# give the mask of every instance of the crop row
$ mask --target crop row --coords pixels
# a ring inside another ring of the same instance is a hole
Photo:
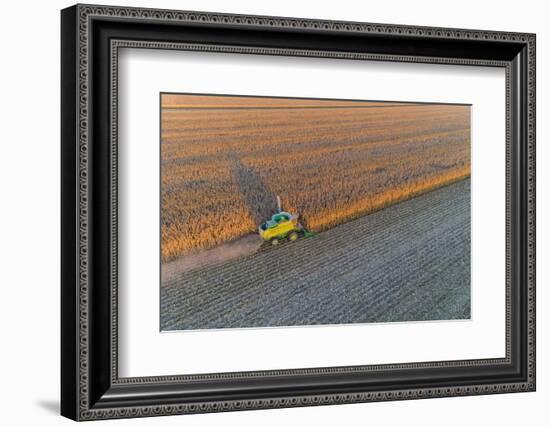
[[[216,266],[189,271],[161,287],[161,325],[163,329],[182,329],[271,326],[434,319],[469,318],[469,285],[470,227],[469,180],[465,180],[379,212],[339,226],[315,237],[261,251],[254,255]]]
[[[275,195],[281,196],[284,209],[300,214],[305,225],[314,230],[320,231],[468,176],[470,172],[470,106],[449,105],[365,103],[365,108],[346,108],[339,104],[337,108],[240,109],[226,107],[254,101],[268,106],[271,101],[261,98],[204,97],[171,95],[182,103],[219,102],[226,109],[166,108],[162,111],[162,143],[161,147],[162,211],[161,216],[162,258],[165,262],[199,249],[214,247],[252,232],[274,212]],[[332,105],[324,101],[307,101],[325,105]]]

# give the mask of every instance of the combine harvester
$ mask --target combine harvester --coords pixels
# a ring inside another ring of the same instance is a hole
[[[297,240],[300,236],[309,237],[316,235],[316,234],[308,230],[298,222],[299,215],[282,211],[280,197],[277,195],[277,212],[270,219],[259,226],[259,234],[262,239],[272,245],[277,245],[280,241],[287,240],[292,242]]]

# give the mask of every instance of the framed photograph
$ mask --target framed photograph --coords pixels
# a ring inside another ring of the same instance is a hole
[[[61,412],[73,420],[84,420],[535,391],[535,34],[115,7],[77,5],[61,11],[62,96],[62,343]]]

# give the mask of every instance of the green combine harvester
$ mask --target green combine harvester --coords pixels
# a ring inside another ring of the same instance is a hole
[[[280,241],[287,240],[292,242],[301,237],[308,237],[316,235],[316,234],[308,230],[298,222],[299,215],[282,211],[280,197],[277,195],[277,212],[270,219],[259,226],[259,236],[265,241],[273,245],[277,245]]]

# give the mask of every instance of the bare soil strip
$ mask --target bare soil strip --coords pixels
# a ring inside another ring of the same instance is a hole
[[[467,179],[336,227],[313,237],[275,247],[263,248],[255,253],[217,265],[194,269],[166,281],[161,288],[161,329],[167,330],[262,327],[405,321],[470,319],[470,180]]]
[[[261,247],[262,242],[258,235],[249,235],[234,241],[211,249],[198,251],[195,253],[189,254],[170,262],[161,265],[161,283],[169,282],[183,273],[190,271],[194,269],[217,265],[240,257],[250,255],[256,252]]]

